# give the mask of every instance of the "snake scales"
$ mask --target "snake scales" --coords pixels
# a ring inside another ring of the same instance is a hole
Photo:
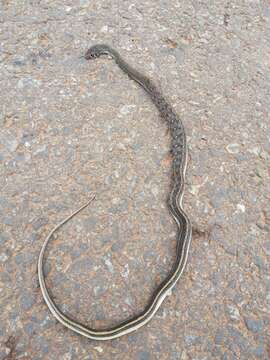
[[[47,237],[41,249],[38,261],[38,274],[40,286],[45,302],[54,316],[64,325],[74,331],[88,338],[96,340],[110,340],[132,332],[145,324],[151,319],[158,309],[167,295],[169,295],[172,289],[180,277],[186,265],[191,238],[192,233],[190,220],[182,208],[182,200],[184,188],[184,182],[187,160],[187,149],[185,132],[181,121],[177,115],[154,84],[149,79],[138,72],[125,62],[115,50],[108,46],[99,44],[91,47],[84,56],[86,60],[93,59],[105,54],[112,56],[118,66],[132,79],[141,85],[146,91],[157,108],[162,118],[167,124],[171,133],[171,151],[173,158],[173,162],[172,189],[168,200],[171,213],[178,227],[176,254],[176,260],[170,273],[166,279],[156,290],[150,302],[143,312],[133,318],[121,323],[114,327],[109,329],[92,329],[70,318],[59,309],[50,295],[46,285],[44,273],[44,254],[48,243],[55,231],[84,208],[92,201],[93,197],[85,204],[65,219],[52,230]]]

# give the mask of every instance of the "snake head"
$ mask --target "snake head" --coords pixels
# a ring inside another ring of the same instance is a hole
[[[105,54],[109,54],[111,53],[111,49],[107,45],[103,44],[98,44],[89,48],[84,56],[86,60],[88,60],[100,57],[100,56]]]

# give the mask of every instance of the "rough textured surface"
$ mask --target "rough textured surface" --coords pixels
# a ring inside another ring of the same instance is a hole
[[[134,360],[171,359],[191,360],[226,359],[270,359],[269,333],[270,316],[269,269],[270,242],[269,171],[270,149],[269,141],[270,45],[270,4],[268,0],[224,1],[127,1],[123,2],[91,1],[16,1],[2,0],[0,17],[1,124],[0,141],[0,210],[1,214],[0,255],[0,359],[90,359],[130,359]],[[106,42],[118,49],[125,59],[156,81],[182,118],[187,132],[190,153],[185,200],[185,207],[194,225],[194,235],[187,269],[178,285],[149,325],[128,336],[109,342],[93,342],[76,335],[64,328],[53,319],[43,301],[37,283],[36,265],[38,253],[47,233],[56,223],[82,204],[92,190],[97,193],[96,201],[62,229],[49,249],[46,270],[50,287],[57,302],[65,312],[94,327],[109,326],[141,311],[146,304],[153,289],[167,274],[174,260],[175,226],[166,206],[171,168],[168,133],[147,96],[108,59],[87,62],[80,58],[89,46],[98,42]]]

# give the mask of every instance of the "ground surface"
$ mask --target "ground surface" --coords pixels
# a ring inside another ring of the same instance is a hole
[[[269,330],[270,320],[269,267],[270,243],[269,169],[270,151],[269,139],[270,47],[270,4],[267,0],[215,1],[89,1],[16,1],[2,0],[0,18],[1,124],[0,141],[0,210],[1,214],[0,257],[0,359],[100,359],[104,360],[117,359],[145,360],[160,359],[203,360],[270,359]],[[98,195],[95,202],[63,228],[49,248],[46,270],[50,287],[56,301],[64,311],[85,323],[98,328],[112,325],[140,312],[147,303],[153,290],[166,276],[174,260],[176,228],[166,206],[171,168],[169,136],[154,107],[141,89],[124,75],[109,58],[86,63],[81,57],[89,46],[99,42],[106,42],[117,48],[128,62],[154,79],[181,117],[186,128],[190,155],[184,204],[194,226],[194,235],[187,268],[179,283],[151,322],[137,332],[114,341],[93,342],[76,335],[55,321],[45,305],[38,287],[36,267],[38,254],[47,233],[55,224],[85,202],[92,190]]]

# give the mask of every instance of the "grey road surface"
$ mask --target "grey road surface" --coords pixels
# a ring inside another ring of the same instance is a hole
[[[270,183],[269,179],[270,139],[270,5],[269,1],[249,0],[213,0],[79,1],[22,1],[2,0],[0,10],[0,232],[0,360],[45,360],[156,360],[246,360],[270,358],[270,295],[269,291],[270,219]],[[110,58],[87,62],[81,57],[90,45],[105,42],[116,48],[129,63],[153,79],[180,116],[185,126],[188,138],[189,157],[184,205],[192,221],[194,234],[187,268],[182,278],[149,325],[130,335],[109,342],[94,342],[72,333],[54,320],[43,301],[37,280],[37,258],[44,239],[53,226],[86,201],[93,190],[98,196],[91,205],[64,227],[50,245],[46,265],[47,279],[54,299],[64,312],[92,327],[101,328],[113,325],[144,310],[153,291],[169,272],[174,261],[176,238],[176,227],[165,204],[170,188],[171,167],[170,141],[166,126],[160,119],[155,108],[142,89],[121,72]]]

